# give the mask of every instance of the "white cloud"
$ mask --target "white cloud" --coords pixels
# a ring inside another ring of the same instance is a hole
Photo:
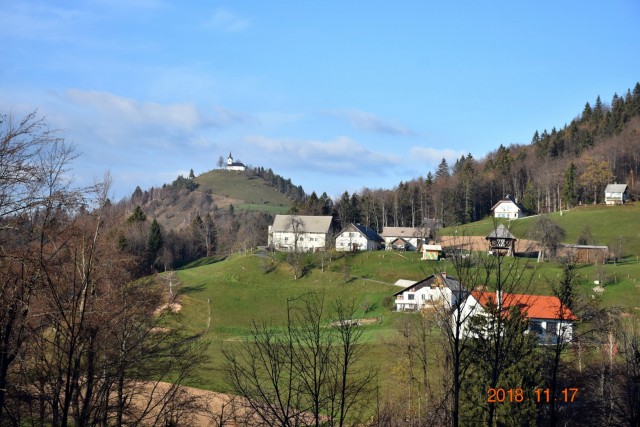
[[[277,139],[260,136],[251,136],[246,139],[247,143],[256,147],[260,152],[262,158],[268,157],[268,161],[290,169],[306,170],[310,168],[322,173],[330,172],[348,175],[379,174],[382,168],[397,165],[401,160],[396,156],[378,153],[372,151],[350,138],[342,136],[329,141],[290,139]]]
[[[330,112],[330,114],[344,119],[353,127],[362,131],[392,135],[415,135],[416,132],[394,121],[387,120],[368,112],[349,109],[351,110],[338,110]]]
[[[205,28],[211,28],[218,31],[231,33],[234,32],[240,32],[245,30],[250,26],[250,22],[248,19],[241,17],[230,11],[224,8],[218,8],[213,13],[211,17],[204,25]]]
[[[436,165],[440,163],[444,157],[450,163],[461,157],[466,152],[449,149],[437,149],[426,147],[415,147],[415,146],[409,149],[409,155],[413,162],[423,162],[432,165]]]

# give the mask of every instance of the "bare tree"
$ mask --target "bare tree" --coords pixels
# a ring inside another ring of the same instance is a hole
[[[234,393],[245,399],[251,411],[263,423],[270,425],[297,426],[305,424],[338,426],[349,425],[361,419],[364,402],[368,402],[375,373],[361,364],[366,347],[362,345],[362,330],[352,318],[354,310],[352,305],[337,302],[335,308],[335,320],[330,328],[324,324],[325,310],[323,296],[308,294],[288,302],[287,324],[281,329],[263,324],[254,323],[250,337],[236,350],[223,350],[226,362],[225,376]]]

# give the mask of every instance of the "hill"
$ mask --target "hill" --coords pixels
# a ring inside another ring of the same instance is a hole
[[[197,176],[193,181],[198,184],[197,191],[211,194],[219,208],[223,208],[232,204],[237,208],[243,210],[255,210],[272,213],[285,213],[292,204],[292,200],[258,176],[251,174],[221,169],[207,172]]]

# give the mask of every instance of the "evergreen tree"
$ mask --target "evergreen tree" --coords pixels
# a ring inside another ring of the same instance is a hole
[[[570,208],[576,204],[578,196],[577,189],[577,167],[572,161],[565,171],[564,176],[563,188],[562,192],[566,207]]]
[[[142,210],[140,206],[136,206],[132,214],[128,217],[127,222],[131,223],[135,223],[142,222],[146,221],[146,215]]]
[[[448,164],[445,158],[442,158],[442,160],[439,165],[436,171],[435,175],[435,179],[442,179],[450,177],[449,165]]]
[[[195,175],[193,169],[190,169],[189,178],[191,180],[195,179]]]
[[[156,255],[162,246],[163,240],[160,226],[156,219],[154,219],[151,224],[150,229],[150,233],[147,248],[151,254]]]

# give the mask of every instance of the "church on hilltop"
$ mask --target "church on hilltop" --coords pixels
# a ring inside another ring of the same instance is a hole
[[[226,170],[235,171],[243,171],[247,168],[246,167],[243,163],[239,162],[234,162],[231,152],[230,152],[228,157],[227,160]]]

